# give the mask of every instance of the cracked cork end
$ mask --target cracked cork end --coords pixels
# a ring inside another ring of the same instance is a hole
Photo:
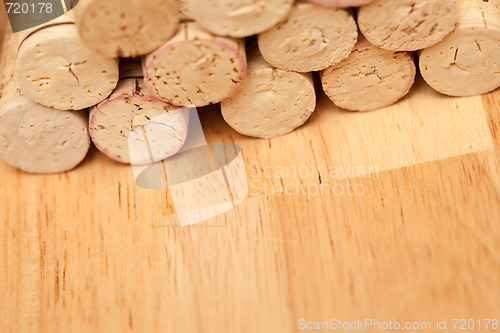
[[[432,46],[444,39],[455,27],[458,19],[456,6],[454,1],[432,0],[378,0],[361,7],[358,12],[358,27],[369,42],[380,48],[392,51],[415,51]]]
[[[456,0],[459,7],[459,22],[456,29],[440,43],[421,52],[419,60],[420,70],[425,81],[435,90],[445,95],[461,97],[480,95],[490,92],[500,87],[500,0],[493,0],[482,2],[466,0]]]
[[[189,118],[188,111],[176,108],[164,102],[157,99],[150,94],[142,79],[134,78],[121,79],[112,95],[105,101],[91,109],[89,125],[90,134],[93,142],[98,149],[110,158],[120,163],[136,165],[149,165],[163,160],[176,154],[183,146],[187,137],[188,122]]]
[[[258,36],[258,45],[262,55],[268,63],[275,67],[283,70],[294,71],[303,73],[322,70],[328,67],[339,63],[349,55],[357,41],[358,30],[351,11],[343,9],[326,8],[307,2],[299,1],[294,6],[288,18],[276,26]]]
[[[392,105],[405,96],[410,90],[415,80],[416,68],[411,53],[387,51],[374,46],[362,38],[358,43],[349,57],[339,64],[323,71],[320,75],[324,91],[337,107],[351,111],[372,111]]]
[[[159,49],[143,58],[143,69],[145,81],[147,86],[154,96],[170,104],[180,106],[193,106],[200,107],[220,102],[235,93],[242,83],[246,75],[247,67],[244,43],[241,39],[214,36],[193,22],[182,23],[176,35]]]
[[[90,50],[80,39],[74,24],[61,24],[49,26],[35,32],[27,37],[20,46],[15,64],[15,78],[24,95],[43,105],[61,110],[79,110],[88,108],[100,102],[110,95],[117,83],[119,74],[118,61],[114,59],[105,57]]]

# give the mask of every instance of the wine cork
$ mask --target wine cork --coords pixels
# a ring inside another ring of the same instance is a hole
[[[357,40],[358,32],[356,24],[351,11],[344,9],[327,8],[303,1],[298,1],[294,6],[288,18],[273,28],[258,35],[258,43],[260,51],[267,62],[277,68],[290,71],[305,72],[318,71],[339,63],[349,55]]]
[[[241,39],[228,38],[215,36],[206,31],[193,22],[181,23],[179,31],[171,40],[154,52],[144,57],[143,63],[145,82],[154,96],[173,105],[184,106],[194,106],[199,107],[217,103],[232,95],[240,86],[246,76],[246,58],[244,44]]]
[[[405,96],[410,90],[415,80],[416,70],[412,54],[407,52],[395,52],[381,49],[372,45],[362,37],[349,57],[340,63],[325,70],[321,74],[322,85],[326,94],[338,107],[352,111],[370,111],[380,109],[392,105]]]
[[[155,163],[174,155],[181,149],[187,137],[188,121],[188,112],[170,105],[153,97],[146,87],[142,78],[140,63],[129,62],[122,64],[121,78],[116,89],[109,98],[91,109],[89,126],[92,140],[96,147],[111,159],[121,163],[136,165],[146,165]]]
[[[43,105],[62,110],[78,110],[87,108],[100,102],[108,96],[116,86],[119,75],[118,63],[116,59],[105,57],[91,50],[81,41],[74,23],[68,22],[57,22],[22,33],[21,38],[23,39],[19,47],[15,67],[15,78],[24,95]]]
[[[240,89],[231,97],[221,103],[222,114],[226,122],[234,129],[241,134],[253,137],[269,139],[287,134],[304,124],[309,118],[315,109],[316,103],[316,96],[311,72],[305,74],[277,69],[272,66],[264,60],[256,46],[251,48],[249,53],[248,76]]]
[[[150,53],[173,36],[178,27],[180,17],[175,0],[149,0],[145,1],[129,0],[80,0],[78,6],[74,9],[78,28],[82,39],[91,49],[108,57],[133,57]]]
[[[439,42],[453,30],[457,21],[457,10],[453,0],[377,0],[360,8],[358,12],[358,24],[361,31],[370,43],[381,48],[393,51],[414,51],[429,47]]]
[[[272,27],[285,18],[290,11],[294,0],[256,0],[252,1],[244,0],[215,0],[211,1],[203,0],[187,0],[190,6],[189,9],[190,14],[199,25],[208,31],[221,36],[238,37],[246,37],[260,33]]]
[[[419,59],[421,73],[426,82],[433,88],[441,93],[452,96],[472,96],[487,93],[500,87],[500,0],[491,0],[487,2],[477,0],[456,0],[459,10],[458,27],[440,43],[422,51]]]

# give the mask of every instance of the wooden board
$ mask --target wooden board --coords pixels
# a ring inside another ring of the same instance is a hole
[[[404,101],[386,110],[364,114],[346,113],[334,107],[323,95],[314,118],[298,131],[277,140],[257,140],[240,136],[223,124],[218,108],[201,109],[203,123],[209,141],[233,141],[242,147],[250,188],[249,198],[230,212],[191,227],[180,228],[168,190],[145,190],[136,186],[130,168],[113,162],[93,150],[84,164],[64,175],[42,176],[26,175],[0,163],[3,186],[0,196],[1,282],[1,332],[298,332],[298,320],[321,321],[366,318],[397,321],[433,321],[437,318],[500,318],[500,185],[499,162],[500,90],[483,97],[455,99],[439,96],[420,81]],[[293,184],[299,191],[282,194],[280,185]],[[303,170],[302,175],[279,174],[293,166]],[[348,194],[348,188],[363,189],[363,195]],[[315,195],[314,185],[329,189]]]
[[[277,140],[258,140],[240,136],[223,123],[217,106],[201,110],[202,121],[208,140],[234,142],[242,148],[249,187],[249,197],[233,210],[204,222],[181,229],[169,190],[144,190],[135,185],[131,169],[110,161],[93,149],[85,162],[74,171],[61,175],[37,176],[24,174],[0,162],[0,173],[3,185],[0,195],[0,332],[297,332],[299,320],[316,321],[371,319],[396,322],[427,321],[448,319],[448,331],[452,331],[452,318],[500,320],[500,90],[479,98],[448,98],[435,93],[420,80],[406,99],[394,106],[378,112],[361,114],[339,111],[323,95],[312,119],[298,131]]]

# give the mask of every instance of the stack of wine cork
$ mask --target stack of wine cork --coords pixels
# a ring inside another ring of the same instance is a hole
[[[408,94],[415,80],[417,57],[422,77],[435,90],[450,96],[469,96],[487,93],[500,87],[500,0],[156,0],[81,0],[71,12],[53,21],[19,33],[6,32],[3,39],[0,114],[0,157],[21,170],[34,173],[51,173],[69,171],[84,159],[91,142],[102,152],[121,164],[146,165],[160,161],[176,154],[186,141],[189,119],[184,107],[200,107],[220,103],[223,118],[236,131],[247,136],[269,139],[287,134],[303,125],[315,110],[317,97],[312,77],[318,75],[324,92],[336,106],[349,111],[374,111],[392,105]],[[130,150],[130,142],[134,146],[147,145],[149,156]]]

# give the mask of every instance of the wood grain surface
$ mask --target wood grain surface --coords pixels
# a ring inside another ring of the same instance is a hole
[[[500,320],[500,91],[474,98],[447,98],[436,93],[419,81],[408,97],[395,106],[372,113],[350,113],[339,110],[322,95],[314,117],[300,130],[276,140],[258,140],[240,136],[224,124],[217,106],[199,110],[208,141],[236,142],[243,150],[249,187],[249,197],[234,209],[208,221],[181,229],[169,190],[145,190],[135,185],[131,168],[110,161],[93,149],[85,162],[75,170],[61,175],[40,176],[24,174],[1,162],[0,223],[0,332],[299,332],[298,320],[327,321],[333,318],[346,321],[368,318],[384,321],[430,321],[434,330],[436,318],[448,320],[448,332],[452,332],[452,318]],[[491,329],[471,332],[496,332]]]

